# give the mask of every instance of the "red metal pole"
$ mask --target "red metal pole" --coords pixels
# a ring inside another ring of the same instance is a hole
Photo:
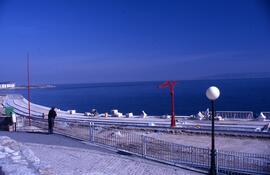
[[[176,124],[175,119],[174,103],[174,86],[176,85],[176,81],[167,81],[163,83],[158,87],[162,88],[169,87],[171,98],[171,108],[172,112],[171,117],[171,127],[174,128]]]
[[[29,63],[29,52],[27,55],[27,70],[28,84],[28,112],[29,126],[31,126],[31,122],[30,117],[31,119],[30,114],[30,78]]]
[[[175,118],[174,103],[174,89],[172,89],[171,94],[171,101],[172,105],[171,103],[172,107],[172,113],[171,116],[172,114],[171,119],[171,127],[174,128],[176,123],[175,122]],[[172,88],[174,88],[173,86]]]

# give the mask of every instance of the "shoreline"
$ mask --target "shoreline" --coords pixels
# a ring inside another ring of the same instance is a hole
[[[36,86],[30,86],[30,89],[41,89],[52,88],[56,88],[56,86],[54,85],[39,85],[41,86],[38,85]],[[14,88],[0,88],[0,90],[15,90],[26,89],[29,87],[25,86],[17,86]]]
[[[80,112],[89,112],[90,109],[95,108],[99,112],[109,112],[114,108],[119,109],[119,112],[125,113],[132,112],[138,114],[143,110],[150,115],[163,115],[170,114],[170,97],[168,89],[158,89],[158,83],[152,82],[124,83],[120,83],[106,84],[97,84],[93,83],[89,84],[74,84],[70,83],[66,84],[52,84],[58,86],[54,89],[33,89],[30,93],[31,101],[49,106],[57,106],[64,110],[73,109]],[[219,87],[222,87],[221,92],[222,99],[218,100],[216,109],[222,111],[249,111],[258,116],[263,111],[270,111],[267,91],[269,83],[269,80],[257,81],[250,80],[246,81],[235,82],[231,81],[227,82],[207,82],[203,83],[197,82],[181,82],[176,86],[175,105],[175,114],[180,115],[195,115],[200,111],[206,111],[206,109],[210,107],[210,104],[205,96],[204,91],[208,85],[213,84]],[[18,88],[21,90],[0,91],[3,93],[21,93],[27,98],[28,94],[26,86]]]
[[[64,115],[68,115],[68,117],[72,116],[76,116],[90,118],[94,119],[101,118],[101,119],[108,118],[130,120],[135,119],[141,119],[145,120],[150,119],[157,119],[165,121],[170,121],[170,115],[147,115],[144,117],[140,115],[134,115],[130,117],[126,117],[125,113],[121,116],[113,116],[113,114],[108,114],[108,117],[105,117],[105,113],[101,113],[97,115],[92,116],[86,115],[90,113],[90,111],[81,112],[77,112],[76,109],[68,110],[62,110],[56,107],[56,112],[60,113],[60,116]],[[2,106],[10,106],[16,109],[18,109],[19,112],[24,113],[28,113],[28,100],[25,98],[20,94],[0,94],[1,100],[0,98],[0,103],[2,103]],[[37,104],[30,102],[31,108],[31,113],[34,115],[46,115],[50,109],[50,107],[39,104]],[[247,119],[240,119],[236,118],[234,119],[229,118],[222,122],[226,123],[229,121],[240,121],[248,123],[259,123],[268,122],[268,120],[266,121],[262,121],[256,120],[257,117],[253,118]],[[199,121],[203,123],[207,122],[209,120],[199,120],[191,117],[195,116],[193,115],[175,115],[175,119],[178,120],[184,120],[195,121]],[[235,112],[251,112],[249,111],[227,111],[232,113]],[[225,111],[216,111],[217,113],[220,112],[227,112]],[[215,121],[218,122],[220,121]]]
[[[110,115],[106,118],[104,112],[98,115],[92,116],[86,115],[86,113],[78,113],[72,110],[68,111],[57,109],[56,111],[58,116],[56,120],[63,121],[65,120],[69,121],[88,122],[92,122],[98,124],[107,124],[123,126],[136,127],[149,127],[170,128],[171,118],[164,118],[164,116],[150,116],[144,117],[137,115],[130,117],[126,117],[125,115],[121,117],[114,117]],[[224,119],[226,120],[215,121],[217,130],[228,131],[228,132],[232,130],[238,133],[245,132],[255,132],[257,128],[262,128],[266,124],[270,122],[270,120],[262,121],[251,119]],[[18,115],[24,116],[28,116],[28,102],[23,96],[19,95],[5,95],[7,96],[2,96],[3,106],[12,107],[14,108],[14,112]],[[211,124],[210,120],[205,120],[191,119],[190,116],[176,116],[176,128],[179,129],[184,128],[194,130],[207,130],[210,128]],[[50,109],[49,107],[31,103],[31,117],[38,119],[42,119],[46,118]],[[259,131],[255,133],[260,133]]]

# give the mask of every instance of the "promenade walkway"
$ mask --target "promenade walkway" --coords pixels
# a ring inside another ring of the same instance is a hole
[[[42,164],[46,166],[50,166],[55,173],[55,174],[68,175],[77,174],[92,175],[163,175],[167,174],[174,175],[179,175],[184,174],[189,175],[198,174],[198,173],[167,165],[150,161],[134,156],[117,154],[116,152],[105,149],[95,146],[86,144],[82,142],[63,136],[55,134],[51,135],[36,133],[14,132],[7,132],[1,131],[0,136],[7,136],[24,144],[34,151],[35,155],[40,158]]]

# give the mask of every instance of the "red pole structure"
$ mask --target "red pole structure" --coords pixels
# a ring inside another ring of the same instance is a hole
[[[171,127],[174,128],[176,124],[175,122],[175,118],[174,103],[174,84],[173,86],[171,82],[170,86],[171,84],[170,89],[171,87],[171,102],[172,108],[172,112],[171,116],[172,114],[171,119]]]
[[[31,126],[31,122],[30,117],[31,119],[30,112],[30,78],[29,63],[29,53],[27,53],[27,70],[28,84],[28,112],[29,126]]]
[[[160,89],[161,88],[169,87],[170,91],[171,99],[171,111],[172,109],[171,114],[171,126],[173,129],[176,125],[175,118],[174,101],[174,86],[176,85],[176,81],[168,81],[164,82],[164,83],[160,85]]]

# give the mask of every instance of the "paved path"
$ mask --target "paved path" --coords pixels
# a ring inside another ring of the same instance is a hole
[[[51,166],[51,167],[56,174],[67,175],[77,174],[92,175],[108,175],[106,174],[115,175],[165,175],[198,174],[198,173],[167,165],[147,160],[134,156],[120,155],[114,152],[99,147],[88,145],[76,140],[55,134],[51,135],[43,134],[8,132],[0,132],[0,136],[5,135],[25,144],[34,151],[35,155],[41,159],[42,164]]]
[[[12,132],[0,131],[0,136],[7,136],[15,140],[23,143],[38,144],[44,145],[61,146],[75,148],[89,149],[96,150],[101,150],[109,153],[109,152],[113,153],[110,151],[108,151],[105,149],[100,148],[100,147],[88,145],[80,141],[71,138],[56,134],[52,134],[52,135],[45,133],[37,133],[17,132]]]

